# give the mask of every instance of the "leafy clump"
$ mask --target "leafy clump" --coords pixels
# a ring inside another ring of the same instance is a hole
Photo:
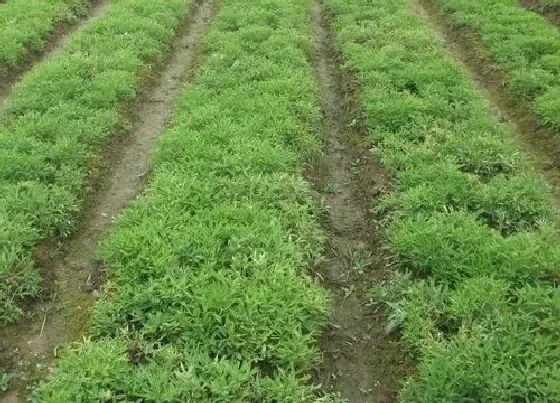
[[[0,376],[0,390],[1,392],[5,392],[9,390],[11,377],[10,374],[2,372]]]

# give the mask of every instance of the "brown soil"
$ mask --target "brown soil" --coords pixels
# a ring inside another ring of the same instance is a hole
[[[382,308],[370,300],[369,291],[373,284],[389,279],[391,271],[386,262],[382,232],[370,212],[380,196],[389,190],[387,173],[371,153],[359,99],[349,73],[342,71],[340,55],[336,51],[329,29],[329,20],[321,0],[312,0],[312,20],[315,45],[315,74],[318,82],[324,115],[324,122],[321,131],[325,145],[324,153],[307,172],[307,177],[314,185],[319,199],[326,207],[322,223],[328,236],[324,262],[318,267],[317,276],[332,293],[334,305],[330,323],[321,340],[323,358],[322,365],[315,371],[315,381],[322,384],[324,393],[334,393],[351,402],[395,402],[400,380],[411,374],[415,366],[402,346],[398,344],[396,335],[385,333],[387,318]]]
[[[90,2],[89,11],[86,17],[76,24],[63,23],[59,23],[54,26],[52,32],[45,40],[45,47],[43,51],[38,53],[30,53],[24,59],[16,68],[12,68],[5,66],[0,63],[0,108],[13,90],[13,88],[33,66],[58,54],[65,48],[72,37],[96,20],[106,9],[109,4],[109,0],[96,0]]]
[[[34,320],[0,329],[0,373],[7,372],[13,376],[12,387],[9,393],[0,396],[0,401],[11,402],[24,401],[27,393],[26,389],[50,371],[54,363],[57,346],[67,342],[79,340],[87,332],[90,311],[98,295],[97,288],[103,280],[103,269],[95,259],[94,253],[98,242],[113,226],[114,217],[131,203],[142,186],[147,171],[157,138],[165,128],[169,116],[186,82],[190,81],[199,62],[199,43],[217,10],[216,1],[207,1],[202,5],[193,7],[190,20],[181,36],[176,40],[172,55],[159,74],[143,94],[137,108],[134,130],[127,139],[106,153],[108,167],[101,188],[88,202],[89,208],[81,224],[81,229],[71,241],[60,243],[52,240],[37,248],[35,252],[36,265],[47,275],[45,282],[49,290],[44,300],[33,304]]]
[[[539,4],[539,0],[519,0],[520,4],[529,10],[537,13],[541,15],[545,18],[551,23],[560,26],[560,6],[544,6]]]
[[[507,77],[494,63],[492,57],[476,34],[464,26],[459,27],[455,26],[448,16],[442,15],[438,9],[437,0],[420,0],[412,3],[416,12],[428,22],[444,39],[450,53],[464,68],[465,72],[471,77],[475,87],[481,95],[491,106],[497,120],[506,124],[512,137],[525,148],[536,171],[542,173],[549,186],[550,200],[556,211],[560,212],[560,133],[540,125],[538,117],[528,104],[510,92],[506,87]]]

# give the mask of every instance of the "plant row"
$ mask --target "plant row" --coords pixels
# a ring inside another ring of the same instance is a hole
[[[34,0],[8,0],[0,8],[0,55],[0,67],[15,69],[28,55],[43,51],[45,37],[54,30],[55,26],[60,23],[74,23],[80,15],[84,15],[87,11],[88,0],[56,0],[52,1]]]
[[[0,324],[16,320],[22,314],[21,303],[25,298],[36,296],[41,293],[41,279],[32,262],[31,249],[41,240],[54,237],[65,237],[73,232],[81,209],[80,196],[86,188],[89,169],[95,165],[97,150],[112,136],[124,133],[130,126],[124,112],[126,103],[135,99],[140,79],[149,66],[162,60],[174,37],[175,30],[183,21],[189,9],[183,0],[120,0],[113,3],[104,15],[88,28],[75,36],[62,54],[39,65],[15,87],[0,117]]]
[[[390,308],[389,328],[400,328],[404,342],[419,361],[417,374],[403,384],[399,399],[405,402],[471,402],[560,401],[560,295],[554,285],[559,278],[560,246],[555,231],[554,214],[547,199],[547,189],[539,175],[530,171],[526,156],[491,115],[490,108],[475,91],[468,77],[444,50],[444,45],[425,21],[416,14],[408,0],[327,0],[334,17],[333,30],[349,69],[357,78],[371,137],[378,155],[391,174],[395,191],[384,198],[376,212],[388,216],[388,245],[400,268],[391,281],[373,288],[372,296],[377,301],[387,303]]]
[[[506,76],[507,81],[506,85],[513,95],[529,103],[537,114],[542,124],[560,130],[560,32],[540,16],[520,6],[516,0],[475,0],[471,1],[459,0],[428,0],[439,6],[444,14],[448,14],[456,27],[467,27],[478,36],[491,55],[496,65]]]
[[[47,402],[76,401],[301,402],[315,400],[314,391],[306,376],[318,355],[317,340],[328,317],[328,302],[324,290],[306,275],[306,266],[318,258],[323,238],[317,224],[310,187],[301,177],[302,165],[321,148],[314,134],[319,116],[316,85],[307,57],[311,48],[306,0],[227,0],[203,43],[207,62],[179,100],[171,127],[160,139],[153,163],[153,175],[142,196],[118,218],[116,232],[103,242],[99,253],[108,268],[108,286],[92,317],[92,339],[70,347],[50,380],[37,389],[35,400]]]

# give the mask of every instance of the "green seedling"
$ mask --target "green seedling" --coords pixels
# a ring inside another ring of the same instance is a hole
[[[10,385],[11,375],[3,372],[3,373],[0,374],[0,391],[5,392],[7,392],[9,389]]]
[[[341,192],[340,184],[337,182],[330,182],[324,185],[324,192],[331,195],[335,195]]]

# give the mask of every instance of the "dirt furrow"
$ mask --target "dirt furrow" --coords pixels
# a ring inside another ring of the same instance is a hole
[[[44,51],[39,54],[30,55],[17,69],[9,70],[0,69],[0,109],[9,96],[15,84],[21,80],[26,73],[32,69],[35,65],[44,61],[54,56],[62,51],[68,44],[71,38],[77,33],[84,29],[102,15],[110,3],[110,0],[95,0],[90,6],[88,15],[78,23],[74,25],[70,25],[65,23],[55,26],[52,33],[46,42]]]
[[[519,0],[519,3],[524,7],[531,11],[532,11],[541,15],[551,23],[555,25],[560,27],[560,6],[544,6],[540,4],[538,0]]]
[[[217,1],[209,1],[194,6],[184,31],[175,42],[172,55],[156,78],[146,88],[135,108],[136,123],[132,134],[119,144],[114,144],[105,157],[108,165],[99,191],[88,200],[88,209],[79,231],[73,239],[67,242],[41,246],[37,251],[35,259],[45,275],[49,296],[33,306],[34,320],[0,329],[0,370],[12,374],[11,392],[3,397],[0,391],[0,402],[15,402],[24,400],[27,387],[51,369],[58,345],[79,339],[87,331],[90,311],[97,297],[97,288],[103,280],[102,269],[95,259],[95,251],[99,238],[111,230],[115,216],[134,200],[142,185],[157,138],[162,132],[185,83],[191,80],[199,63],[199,44],[217,10]]]
[[[560,134],[540,125],[538,116],[531,110],[529,105],[510,93],[506,87],[507,79],[506,75],[498,70],[478,36],[464,26],[456,27],[447,18],[443,18],[433,0],[413,0],[411,4],[415,11],[429,23],[442,37],[450,53],[458,63],[460,63],[479,93],[491,106],[496,119],[508,126],[508,131],[518,143],[524,147],[535,169],[542,173],[549,186],[550,200],[556,211],[560,213]]]
[[[387,174],[371,152],[361,111],[361,104],[355,94],[356,90],[347,72],[342,71],[339,57],[329,30],[329,19],[321,0],[312,0],[312,20],[315,44],[315,71],[325,116],[322,131],[325,147],[324,154],[314,164],[307,175],[325,206],[323,225],[328,235],[325,262],[318,268],[318,275],[334,296],[334,308],[330,323],[321,340],[323,362],[315,375],[315,381],[321,383],[325,392],[337,394],[351,402],[394,402],[399,383],[413,368],[404,350],[396,342],[396,337],[385,332],[387,321],[385,312],[370,300],[369,294],[372,284],[386,280],[390,273],[382,243],[382,232],[370,212],[379,197],[389,189]]]

